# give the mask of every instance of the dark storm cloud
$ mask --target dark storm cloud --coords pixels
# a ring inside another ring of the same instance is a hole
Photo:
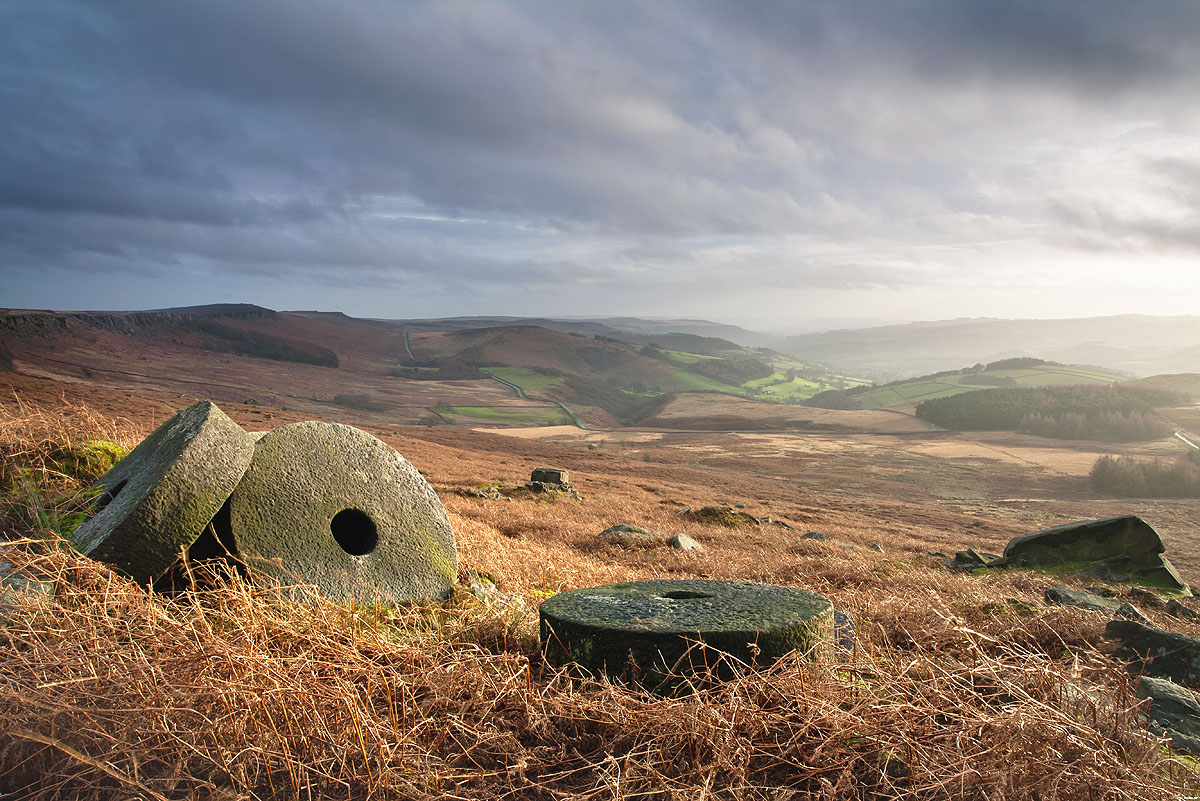
[[[729,263],[694,251],[696,239],[728,237],[757,241],[759,260],[782,238],[814,235],[830,243],[895,238],[1007,235],[1011,228],[1053,220],[1069,228],[1112,225],[1096,215],[1057,216],[1048,202],[1042,218],[991,188],[1012,147],[1140,114],[1165,119],[1188,113],[1199,65],[1200,4],[1184,0],[1146,5],[1112,0],[710,3],[479,3],[292,0],[74,3],[42,0],[0,8],[0,270],[27,270],[42,265],[105,271],[169,272],[184,264],[227,273],[322,276],[333,270],[365,285],[420,275],[450,283],[506,273],[527,281],[638,282],[664,253],[683,279]],[[780,255],[761,277],[823,287],[910,283],[927,275],[839,256],[822,263]],[[387,214],[388,199],[400,199],[421,213]]]

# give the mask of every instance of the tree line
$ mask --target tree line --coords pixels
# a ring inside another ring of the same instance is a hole
[[[1125,497],[1200,498],[1200,451],[1192,449],[1186,456],[1171,460],[1157,458],[1149,460],[1125,456],[1104,455],[1097,460],[1090,473],[1089,482],[1094,489],[1105,494]]]
[[[1157,415],[1156,409],[1188,402],[1188,395],[1158,388],[1117,384],[1104,386],[1074,385],[1033,388],[1006,388],[982,390],[924,401],[916,406],[916,417],[943,427],[960,431],[1021,430],[1049,437],[1069,439],[1091,439],[1117,442],[1156,439],[1170,434],[1172,428]]]

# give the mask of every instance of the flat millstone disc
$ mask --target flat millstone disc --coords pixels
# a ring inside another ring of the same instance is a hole
[[[455,542],[447,515],[435,493],[416,469],[391,447],[366,432],[347,425],[309,421],[281,426],[258,440],[250,466],[230,499],[228,536],[239,559],[285,584],[312,585],[325,597],[341,601],[409,601],[444,598],[451,593],[457,574]]]
[[[802,589],[748,582],[709,580],[644,580],[562,592],[544,601],[540,608],[541,639],[548,659],[558,666],[572,661],[613,676],[624,675],[632,662],[651,685],[670,678],[669,673],[687,674],[702,671],[715,662],[714,653],[691,648],[696,639],[749,665],[765,665],[796,649],[811,660],[824,653],[833,633],[833,606],[826,598]]]
[[[195,403],[166,421],[97,481],[99,512],[75,531],[70,540],[81,553],[112,565],[140,582],[149,583],[178,561],[181,550],[194,543],[234,489],[252,459],[254,440],[209,400]]]

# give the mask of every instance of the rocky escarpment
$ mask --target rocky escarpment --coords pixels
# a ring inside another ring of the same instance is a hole
[[[243,320],[281,320],[277,312],[251,304],[215,304],[206,306],[185,307],[150,311],[106,312],[81,311],[75,312],[59,312],[44,310],[0,310],[0,337],[52,336],[82,332],[88,329],[112,330],[123,333],[130,333],[171,324],[190,324],[201,318],[223,318]]]

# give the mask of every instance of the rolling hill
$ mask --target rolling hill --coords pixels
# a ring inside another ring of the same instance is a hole
[[[968,363],[1026,356],[1064,362],[1093,364],[1138,376],[1196,370],[1200,365],[1200,316],[1153,317],[1141,314],[1105,317],[1047,320],[962,319],[835,331],[791,337],[773,344],[774,348],[802,360],[834,365],[840,369],[881,381],[950,369]]]

